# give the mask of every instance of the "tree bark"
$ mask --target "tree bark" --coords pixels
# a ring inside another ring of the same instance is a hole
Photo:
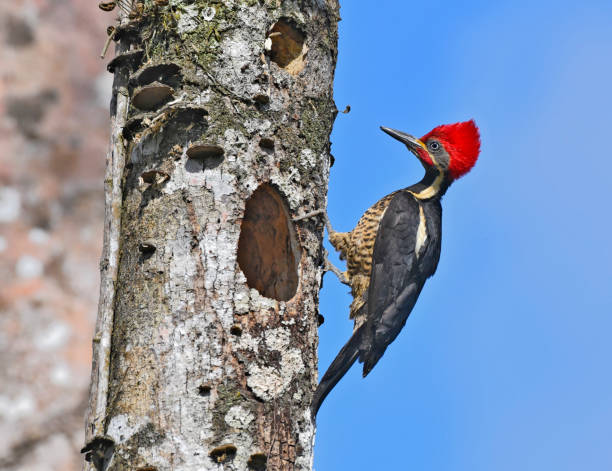
[[[300,215],[325,207],[330,161],[329,136],[336,111],[331,91],[337,51],[338,0],[148,0],[125,10],[114,33],[117,54],[108,67],[115,75],[111,108],[111,149],[107,160],[105,237],[101,266],[101,292],[96,333],[85,451],[92,467],[111,470],[311,470],[315,430],[309,408],[317,377],[318,294],[322,277],[323,216],[294,221]]]

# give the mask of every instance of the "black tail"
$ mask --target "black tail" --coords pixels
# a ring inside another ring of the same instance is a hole
[[[326,397],[358,358],[364,332],[364,326],[362,326],[356,331],[355,331],[349,340],[340,351],[327,370],[320,382],[314,394],[311,406],[311,413],[314,420],[322,403]]]

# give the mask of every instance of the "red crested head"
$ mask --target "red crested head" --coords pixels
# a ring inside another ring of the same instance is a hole
[[[457,179],[469,172],[476,162],[480,151],[480,137],[478,128],[473,120],[446,125],[441,125],[435,128],[420,139],[428,148],[429,152],[431,156],[432,142],[437,141],[442,146],[448,155],[448,172],[453,179]]]

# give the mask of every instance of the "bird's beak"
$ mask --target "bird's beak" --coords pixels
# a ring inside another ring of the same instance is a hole
[[[394,138],[405,144],[420,160],[421,156],[419,150],[425,151],[428,155],[428,151],[426,145],[419,139],[415,137],[404,132],[381,126],[381,130],[389,135]]]

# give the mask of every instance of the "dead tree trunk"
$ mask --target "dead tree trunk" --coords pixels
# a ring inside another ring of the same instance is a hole
[[[114,33],[118,53],[108,66],[114,74],[111,147],[107,165],[105,242],[101,265],[102,279],[85,447],[91,466],[107,470],[311,470],[315,429],[308,410],[317,378],[317,305],[322,273],[322,217],[293,221],[298,216],[325,207],[330,159],[329,136],[336,111],[331,93],[337,49],[338,0],[148,0],[126,8]]]

